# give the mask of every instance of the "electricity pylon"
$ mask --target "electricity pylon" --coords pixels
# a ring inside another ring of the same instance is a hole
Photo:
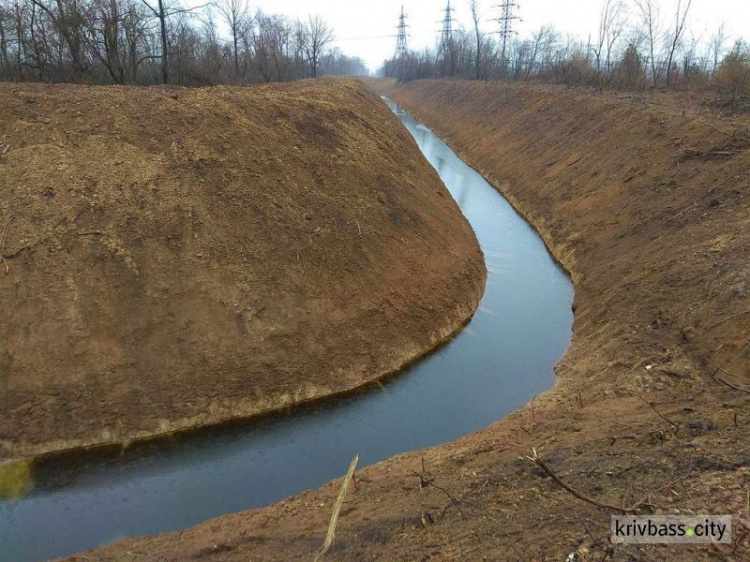
[[[522,19],[513,13],[514,9],[520,7],[519,5],[511,0],[504,0],[498,7],[502,9],[500,18],[497,20],[500,24],[500,34],[502,39],[501,58],[502,65],[506,65],[507,46],[508,40],[514,33],[513,28],[513,21]]]
[[[447,5],[445,9],[445,13],[443,22],[442,37],[442,44],[444,48],[445,48],[451,44],[453,37],[453,18],[452,14],[454,10],[452,9],[450,4],[450,0],[448,0]]]
[[[407,36],[407,27],[406,21],[407,17],[404,10],[403,5],[401,11],[399,18],[396,52],[396,57],[401,57],[407,55],[408,51]]]

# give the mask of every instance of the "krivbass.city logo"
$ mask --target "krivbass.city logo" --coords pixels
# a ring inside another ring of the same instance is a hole
[[[613,515],[611,519],[611,542],[617,544],[695,544],[732,543],[732,515],[663,515],[639,516]]]

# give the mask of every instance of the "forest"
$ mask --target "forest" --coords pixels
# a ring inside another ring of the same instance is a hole
[[[161,83],[194,86],[285,81],[322,75],[361,75],[367,72],[364,64],[359,58],[346,56],[331,46],[334,32],[320,16],[311,15],[304,19],[293,19],[260,11],[251,12],[246,0],[223,0],[189,9],[175,0],[0,0],[0,80],[149,85]]]

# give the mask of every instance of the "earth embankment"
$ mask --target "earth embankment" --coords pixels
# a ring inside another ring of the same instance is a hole
[[[410,137],[376,95],[356,81],[337,80],[248,88],[167,89],[1,84],[0,88],[0,292],[3,312],[0,331],[0,459],[100,444],[118,443],[263,413],[355,388],[397,370],[460,328],[477,307],[485,283],[484,261],[471,228]]]
[[[748,510],[750,404],[748,400],[750,319],[750,123],[745,116],[719,116],[715,110],[669,95],[640,96],[578,92],[555,87],[428,81],[401,86],[381,81],[374,86],[421,119],[499,188],[541,233],[558,259],[571,271],[576,286],[574,336],[570,350],[558,366],[556,387],[495,425],[450,444],[403,455],[363,470],[345,501],[336,532],[337,543],[326,559],[565,560],[747,560],[748,544],[698,546],[610,544],[610,505],[638,513],[733,514],[737,540],[750,525]],[[340,481],[267,508],[223,517],[186,531],[121,543],[89,554],[90,559],[188,560],[310,559],[323,542]],[[552,479],[533,459],[534,450],[562,483],[591,501],[582,501]]]

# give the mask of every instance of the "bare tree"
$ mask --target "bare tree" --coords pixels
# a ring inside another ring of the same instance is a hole
[[[483,44],[483,34],[480,29],[479,24],[480,20],[479,5],[478,0],[470,0],[469,6],[470,8],[473,25],[476,44],[475,55],[475,71],[474,76],[476,80],[481,80],[481,66],[483,54],[482,46]]]
[[[81,8],[75,0],[46,0],[32,0],[33,5],[41,10],[49,19],[67,49],[70,60],[74,80],[78,79],[85,73],[87,65],[84,50],[84,26],[85,18]]]
[[[233,52],[230,46],[225,47],[220,39],[213,10],[207,9],[202,19],[202,31],[201,35],[202,43],[202,47],[197,65],[202,79],[212,85],[226,81],[228,73],[224,73],[225,63],[232,56]],[[236,79],[236,70],[233,78]]]
[[[278,81],[286,81],[291,63],[290,55],[292,48],[293,30],[291,24],[284,18],[276,15],[271,22],[269,33],[273,46],[272,57]]]
[[[207,4],[196,6],[189,8],[184,8],[180,5],[179,0],[173,0],[175,5],[167,6],[166,0],[158,0],[155,6],[150,4],[148,0],[141,0],[157,19],[159,27],[159,39],[161,47],[161,53],[159,57],[161,61],[161,72],[163,85],[169,83],[169,64],[170,54],[169,50],[170,40],[169,18],[176,16],[178,20],[174,27],[175,39],[183,40],[183,47],[186,40],[195,41],[198,33],[187,21],[187,16],[191,15],[196,11],[205,8]],[[178,73],[182,72],[180,65],[185,61],[178,52]]]
[[[119,28],[123,18],[121,11],[121,6],[118,0],[93,0],[87,24],[87,32],[84,36],[90,53],[103,64],[115,84],[126,84],[125,62],[121,53],[120,32]]]
[[[324,50],[334,39],[334,32],[319,15],[311,15],[306,23],[302,25],[301,34],[302,47],[313,78],[317,77],[319,63]]]
[[[252,82],[295,79],[323,73],[362,73],[361,61],[329,49],[333,34],[320,18],[310,18],[310,23],[298,24],[283,16],[259,14],[256,24],[246,10],[247,0],[223,0],[223,6],[183,8],[177,0],[0,0],[0,79],[107,82],[119,84],[172,82],[189,85],[208,85],[235,81]],[[226,20],[227,25],[218,25],[217,19]]]
[[[724,51],[727,39],[724,22],[722,23],[710,40],[709,51],[710,49],[710,55],[712,59],[712,67],[711,72],[712,76],[715,76]]]
[[[666,84],[668,88],[671,85],[672,65],[675,53],[684,31],[687,17],[693,0],[678,0],[675,15],[675,26],[669,41],[667,52],[667,65]]]
[[[3,4],[0,4],[0,75],[10,73],[11,64],[8,45],[9,44],[8,37],[10,33],[11,12],[10,9]]]
[[[542,26],[533,36],[531,54],[528,60],[524,80],[528,81],[530,76],[533,72],[536,65],[540,58],[544,61],[548,56],[553,45],[556,40],[556,35],[554,29],[549,26]]]
[[[142,0],[143,2],[158,20],[159,24],[161,47],[161,65],[162,83],[166,85],[169,81],[169,45],[167,31],[167,18],[169,14],[167,13],[164,0],[157,0],[156,6],[152,6],[147,0]]]
[[[235,78],[240,77],[239,46],[242,38],[248,30],[250,19],[246,0],[220,0],[217,6],[219,11],[230,30],[232,45]]]
[[[24,78],[24,61],[28,58],[27,53],[28,43],[26,40],[26,32],[25,27],[28,19],[27,6],[22,5],[20,0],[14,0],[12,13],[13,23],[13,30],[15,37],[16,48],[14,68],[14,73],[17,78],[23,80]]]
[[[617,43],[623,35],[626,27],[628,11],[627,6],[623,0],[615,0],[614,4],[611,8],[608,20],[608,28],[605,35],[606,45],[606,55],[605,64],[608,74],[612,69],[612,54]]]
[[[655,86],[658,82],[659,74],[657,70],[656,55],[656,46],[660,33],[660,29],[658,9],[655,0],[634,0],[635,5],[640,13],[644,28],[649,51],[649,59],[651,70],[652,81]]]
[[[267,15],[259,10],[255,17],[256,25],[252,35],[252,40],[254,55],[255,66],[265,82],[269,82],[273,81],[275,68],[274,59],[276,52],[279,47],[276,43],[277,37],[274,31],[274,27],[273,16]]]
[[[591,47],[595,57],[597,74],[601,74],[601,61],[610,23],[610,11],[614,0],[606,0],[600,16],[597,43]]]

